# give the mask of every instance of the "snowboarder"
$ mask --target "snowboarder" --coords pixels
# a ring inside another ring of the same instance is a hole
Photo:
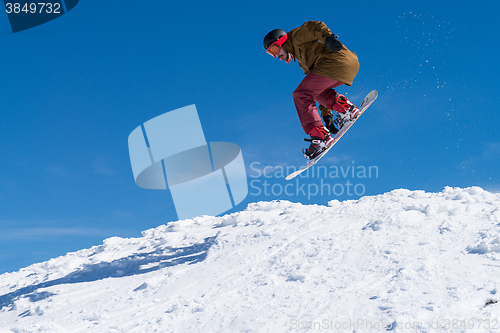
[[[359,62],[356,54],[345,47],[323,22],[317,21],[309,21],[287,33],[283,30],[277,29],[270,31],[265,37],[263,43],[267,53],[288,63],[296,59],[306,76],[292,94],[302,127],[306,134],[310,136],[310,146],[302,151],[307,159],[313,159],[321,153],[333,140],[332,134],[336,134],[339,130],[334,126],[335,122],[340,129],[345,122],[355,119],[360,110],[343,95],[337,93],[334,89],[344,84],[350,86],[359,69]],[[325,123],[326,129],[316,109],[316,101],[320,104],[321,115]],[[337,120],[333,120],[332,110],[337,111]]]

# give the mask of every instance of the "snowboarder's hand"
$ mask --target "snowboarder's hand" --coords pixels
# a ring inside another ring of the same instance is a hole
[[[342,48],[343,45],[342,44],[337,38],[338,38],[338,36],[334,34],[331,35],[326,37],[325,39],[325,43],[328,48],[335,53],[339,52]]]

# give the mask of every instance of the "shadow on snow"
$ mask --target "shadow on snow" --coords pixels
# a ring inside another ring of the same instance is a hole
[[[36,302],[48,298],[56,294],[45,291],[37,292],[37,290],[57,285],[87,282],[91,282],[108,278],[113,278],[124,277],[143,274],[158,270],[162,268],[184,264],[194,264],[205,260],[209,249],[215,242],[217,236],[205,238],[204,242],[185,247],[174,248],[172,247],[164,247],[148,253],[143,253],[135,254],[109,262],[103,262],[84,266],[82,269],[71,273],[64,277],[57,279],[21,288],[10,293],[0,296],[0,309],[14,305],[14,301],[23,297],[27,297],[32,302]]]

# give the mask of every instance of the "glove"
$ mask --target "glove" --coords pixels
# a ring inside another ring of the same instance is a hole
[[[335,34],[333,34],[331,35],[326,37],[325,40],[325,44],[331,51],[335,53],[339,52],[342,48],[342,44],[337,38],[339,37]]]
[[[339,130],[335,127],[332,115],[327,115],[323,117],[323,119],[325,123],[325,127],[329,130],[331,134],[335,135]]]

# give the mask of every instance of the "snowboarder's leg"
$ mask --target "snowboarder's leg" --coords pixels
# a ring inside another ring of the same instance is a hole
[[[317,102],[324,106],[328,109],[331,109],[335,111],[335,112],[339,112],[339,110],[337,110],[336,103],[337,92],[333,89],[327,89],[320,94],[316,97]],[[339,84],[335,87],[337,87],[343,84],[342,82],[338,82]]]
[[[314,128],[318,126],[324,126],[316,107],[317,97],[326,91],[332,91],[333,87],[344,84],[323,76],[312,73],[308,73],[293,93],[293,97],[302,127],[307,135]]]
[[[320,94],[316,98],[316,100],[320,105],[319,109],[321,110],[322,117],[325,123],[326,128],[327,127],[331,134],[336,134],[339,130],[335,127],[332,112],[332,107],[336,104],[336,100],[337,94],[334,88],[335,88],[344,84],[343,82],[337,81],[330,89],[326,89]],[[338,112],[337,110],[333,110],[333,111]]]
[[[316,100],[321,104],[327,108],[332,110],[338,113],[346,113],[355,105],[347,99],[344,95],[339,94],[333,89],[328,89],[323,92],[317,96]],[[344,84],[340,82],[339,86]]]

